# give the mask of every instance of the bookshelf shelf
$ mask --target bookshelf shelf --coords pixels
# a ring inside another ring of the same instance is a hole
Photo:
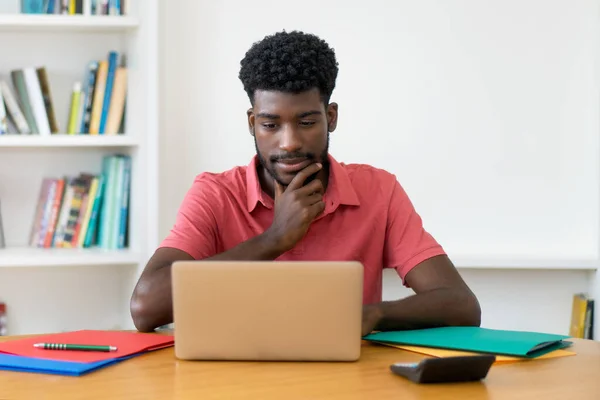
[[[106,31],[110,32],[127,31],[138,28],[139,23],[137,18],[126,16],[106,16],[68,15],[19,14],[0,14],[0,30],[23,30],[30,31],[34,30],[67,31]]]
[[[85,249],[68,249],[21,247],[9,247],[0,250],[0,268],[9,267],[45,267],[88,266],[137,265],[140,261],[140,255],[127,249],[123,250],[104,250],[95,248]]]
[[[0,148],[27,148],[54,147],[58,148],[67,147],[134,147],[139,145],[139,141],[136,137],[128,135],[77,135],[55,134],[50,136],[30,135],[4,135],[0,136]]]

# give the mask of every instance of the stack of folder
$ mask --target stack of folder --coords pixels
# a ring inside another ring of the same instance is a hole
[[[576,354],[574,352],[565,350],[573,344],[566,340],[570,336],[524,331],[496,330],[477,327],[442,327],[438,328],[373,333],[364,337],[365,340],[406,350],[437,357],[443,357],[458,356],[483,353],[496,355],[496,363],[502,363],[545,358],[563,357]]]
[[[91,330],[78,331],[35,336],[0,343],[0,370],[5,370],[75,376],[79,376],[151,351],[173,346],[174,342],[173,336],[154,333],[147,333]],[[118,350],[108,352],[65,350],[50,350],[33,347],[37,343],[84,344],[89,345],[114,346]]]

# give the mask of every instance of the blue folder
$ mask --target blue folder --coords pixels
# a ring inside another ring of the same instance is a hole
[[[117,358],[89,363],[50,360],[48,359],[34,358],[0,353],[0,370],[62,375],[71,376],[80,376],[106,366],[111,365],[126,359],[131,358],[131,356]]]

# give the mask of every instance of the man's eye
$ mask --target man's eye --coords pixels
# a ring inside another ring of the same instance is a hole
[[[267,129],[273,129],[277,126],[275,124],[269,123],[263,123],[262,126]]]
[[[300,121],[300,125],[305,126],[311,126],[315,124],[315,122],[313,121]]]

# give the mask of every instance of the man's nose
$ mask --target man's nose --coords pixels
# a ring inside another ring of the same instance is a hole
[[[299,134],[296,129],[287,125],[281,132],[279,147],[281,151],[282,150],[286,152],[293,152],[297,151],[302,148],[302,142]]]

